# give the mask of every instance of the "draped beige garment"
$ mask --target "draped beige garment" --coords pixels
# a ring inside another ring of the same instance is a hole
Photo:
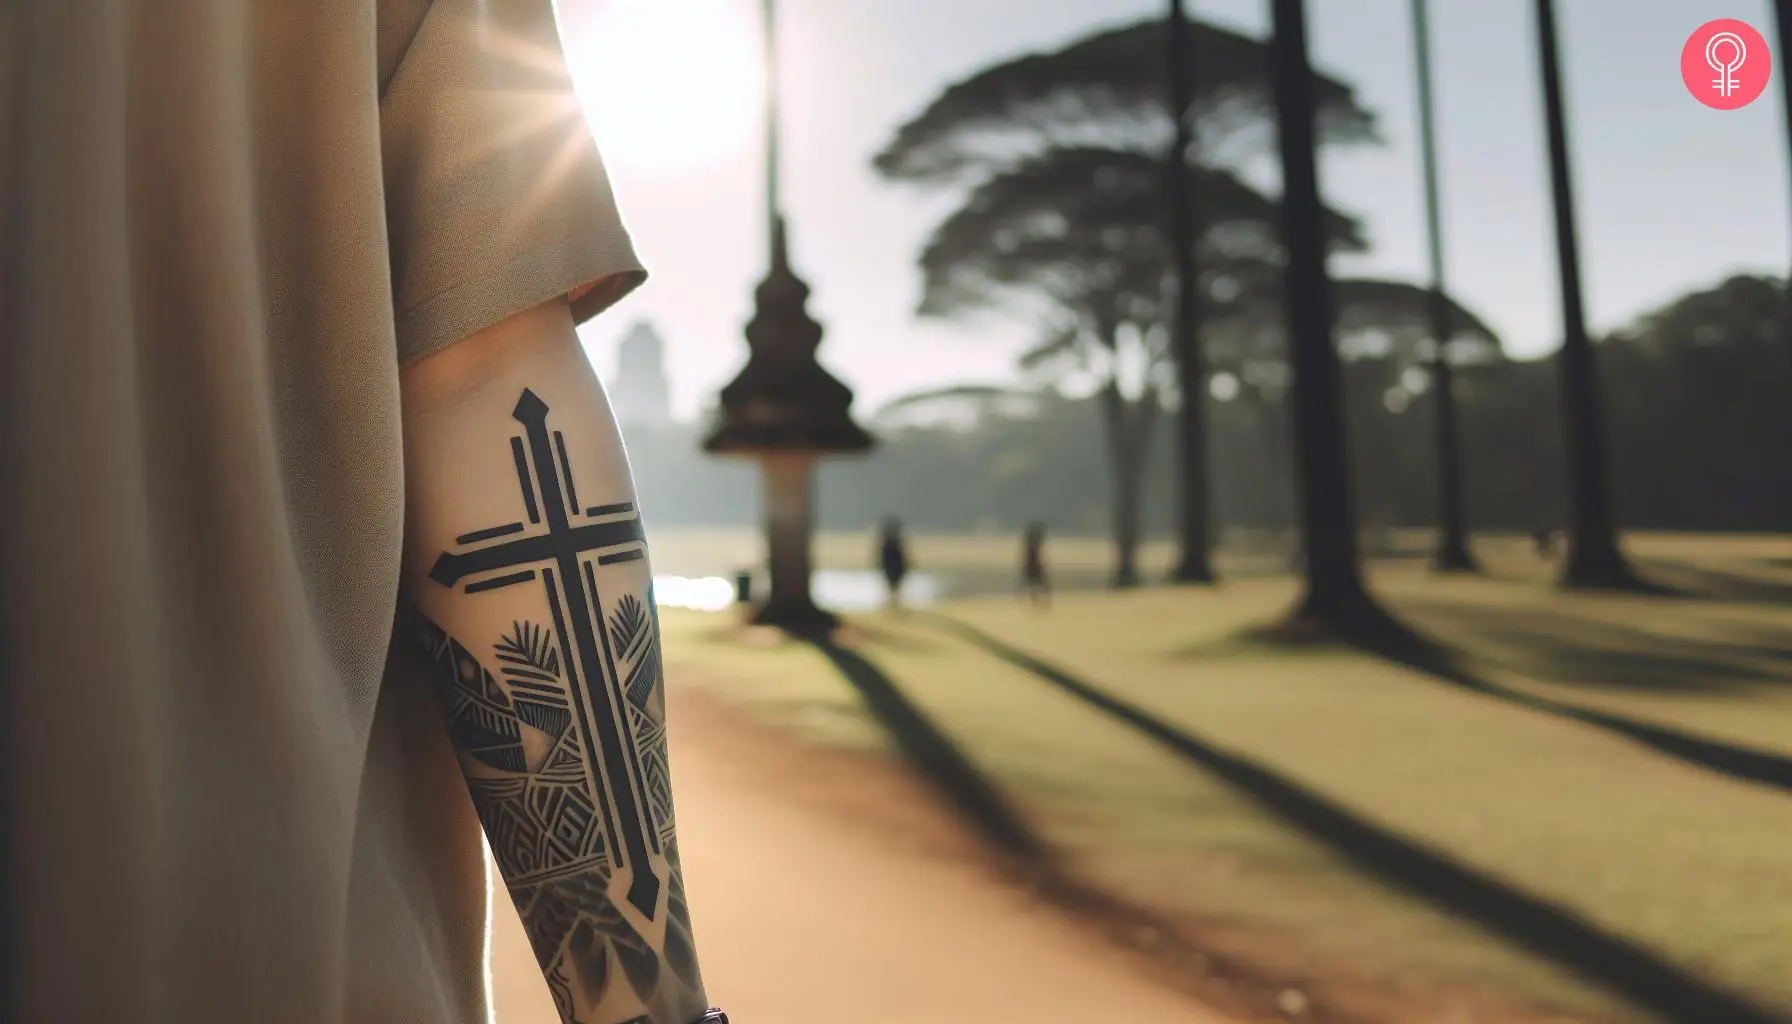
[[[642,278],[569,82],[548,0],[0,0],[4,304],[0,306],[0,536],[9,872],[19,924],[18,1005],[4,1018],[24,1024],[471,1024],[485,1019],[485,882],[477,824],[431,697],[387,648],[396,596],[403,516],[398,366],[555,295],[572,293],[580,320],[613,302]]]

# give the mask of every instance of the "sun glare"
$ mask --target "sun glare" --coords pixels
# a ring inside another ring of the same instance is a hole
[[[746,145],[758,120],[763,84],[757,27],[749,15],[747,0],[600,0],[602,7],[582,22],[567,43],[574,76],[596,138],[609,163],[648,171],[671,172],[694,170],[719,161]]]

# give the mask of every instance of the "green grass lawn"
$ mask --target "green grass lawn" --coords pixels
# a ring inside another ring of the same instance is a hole
[[[1279,649],[1240,638],[1293,603],[1293,581],[1258,577],[1205,588],[1066,594],[1046,613],[997,597],[956,601],[940,611],[1245,764],[1375,832],[1430,851],[1462,871],[1572,914],[1591,932],[1786,1014],[1792,1004],[1792,791],[1732,778],[1596,725],[1444,683],[1427,673],[1344,648]],[[1172,916],[1213,952],[1320,994],[1361,985],[1409,990],[1417,1000],[1473,990],[1605,1017],[1631,1016],[1613,998],[1466,911],[1368,866],[1325,830],[1306,827],[1243,786],[923,614],[863,616],[848,641],[1020,808],[1039,833],[1104,888]],[[1464,672],[1487,684],[1766,754],[1792,754],[1792,607],[1775,588],[1792,588],[1792,542],[1771,539],[1647,537],[1634,545],[1658,580],[1728,598],[1565,595],[1544,585],[1549,571],[1515,538],[1482,545],[1494,579],[1434,579],[1411,557],[1376,565],[1372,583],[1398,616],[1459,652]],[[733,629],[730,616],[664,612],[671,674],[810,742],[899,757],[889,734],[818,650]],[[922,564],[996,564],[989,539],[918,539]],[[1102,547],[1060,543],[1056,557],[1099,569]],[[854,552],[838,537],[822,546],[821,564]]]

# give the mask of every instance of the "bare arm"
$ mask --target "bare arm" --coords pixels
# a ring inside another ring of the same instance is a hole
[[[431,657],[450,732],[496,860],[566,1024],[691,1024],[707,1007],[691,936],[678,860],[667,769],[657,618],[630,474],[610,408],[578,344],[568,307],[559,300],[516,316],[406,368],[402,377],[407,498],[403,628]]]

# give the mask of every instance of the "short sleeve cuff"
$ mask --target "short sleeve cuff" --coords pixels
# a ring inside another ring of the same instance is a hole
[[[509,316],[564,295],[578,323],[597,315],[639,285],[646,277],[616,208],[610,183],[566,70],[551,0],[507,0],[499,5],[472,0],[435,0],[381,100],[382,141],[398,352],[401,363],[413,362]]]
[[[573,251],[536,247],[498,258],[483,272],[397,312],[396,323],[400,364],[411,363],[515,314],[558,297],[569,299],[575,324],[584,323],[621,299],[644,281],[647,277],[626,236],[618,230],[608,245],[580,247]]]

